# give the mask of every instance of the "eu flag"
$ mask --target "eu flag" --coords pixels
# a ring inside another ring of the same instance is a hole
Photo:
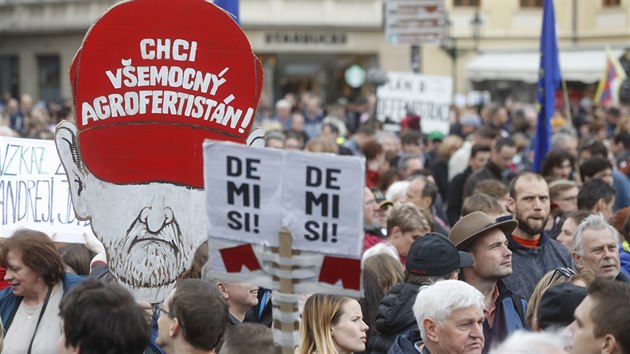
[[[240,25],[239,10],[239,0],[214,0],[214,4],[220,7],[225,10],[231,14],[236,23]]]
[[[540,45],[540,64],[537,88],[537,102],[538,118],[536,132],[534,139],[534,159],[533,170],[536,172],[540,171],[541,166],[547,152],[550,148],[551,142],[551,118],[555,111],[555,93],[561,82],[561,74],[558,59],[558,54],[557,39],[555,27],[555,18],[553,0],[544,0],[543,16],[543,20]]]

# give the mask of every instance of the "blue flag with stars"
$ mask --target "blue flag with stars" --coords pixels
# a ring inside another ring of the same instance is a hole
[[[559,86],[561,81],[561,73],[558,58],[558,53],[554,7],[553,0],[544,0],[543,15],[543,20],[540,45],[540,64],[537,88],[537,103],[538,117],[535,137],[534,138],[534,163],[532,167],[534,172],[539,172],[546,154],[550,148],[551,142],[551,119],[555,111],[555,93]]]

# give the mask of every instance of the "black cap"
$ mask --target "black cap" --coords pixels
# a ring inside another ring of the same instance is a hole
[[[575,310],[587,295],[586,288],[575,285],[570,282],[565,282],[551,287],[544,292],[540,300],[538,307],[537,316],[541,329],[545,329],[551,327],[566,327],[573,321]]]
[[[406,270],[413,274],[425,276],[444,276],[449,274],[460,268],[472,267],[474,263],[472,256],[466,252],[460,252],[446,236],[438,233],[430,233],[426,235],[418,238],[412,243],[406,259]]]
[[[393,206],[393,203],[385,198],[384,194],[379,190],[377,189],[373,189],[371,190],[379,207],[389,206]]]

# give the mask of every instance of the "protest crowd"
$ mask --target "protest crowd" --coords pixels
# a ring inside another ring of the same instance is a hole
[[[324,108],[316,94],[288,94],[271,107],[260,105],[255,125],[264,127],[266,148],[365,157],[363,272],[364,298],[353,298],[324,294],[302,294],[299,353],[630,353],[630,210],[630,111],[628,105],[600,108],[585,99],[573,107],[570,118],[558,110],[552,118],[552,141],[539,173],[532,172],[533,149],[538,114],[531,105],[508,101],[501,105],[451,106],[449,134],[423,130],[422,117],[410,111],[392,131],[375,118],[375,96],[360,97],[351,103],[341,100]],[[251,285],[215,279],[207,270],[208,250],[206,243],[195,252],[192,268],[185,272],[161,304],[139,302],[110,275],[102,243],[86,235],[86,244],[59,245],[42,232],[22,228],[4,241],[0,253],[4,289],[0,294],[0,313],[4,336],[2,353],[254,353],[281,353],[272,338],[273,317],[270,290]],[[35,103],[26,93],[19,99],[3,96],[1,135],[52,140],[56,122],[74,119],[69,104]]]

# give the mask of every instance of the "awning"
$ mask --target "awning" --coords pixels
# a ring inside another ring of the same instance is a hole
[[[537,83],[540,58],[539,53],[530,52],[493,53],[482,54],[471,60],[466,66],[465,70],[467,78],[472,81],[493,80],[517,80],[532,83]],[[606,54],[604,48],[600,51],[560,51],[560,63],[563,79],[567,81],[578,81],[586,83],[595,83],[600,79],[605,66]],[[613,55],[620,58],[622,50],[612,50]]]

